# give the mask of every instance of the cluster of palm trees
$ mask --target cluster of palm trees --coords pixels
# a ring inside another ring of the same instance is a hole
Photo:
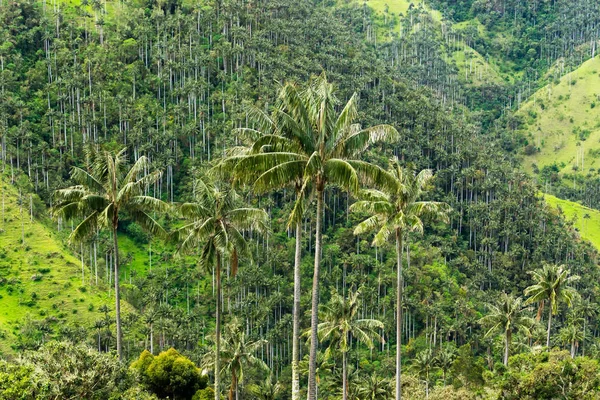
[[[351,293],[348,299],[334,296],[329,308],[322,310],[325,322],[319,323],[319,285],[322,249],[322,220],[324,212],[324,195],[326,188],[333,186],[346,190],[360,199],[352,209],[370,215],[354,230],[357,235],[376,230],[373,245],[381,246],[390,238],[394,237],[397,254],[397,351],[396,398],[401,399],[401,346],[402,256],[404,236],[412,232],[422,232],[425,220],[437,218],[445,221],[448,208],[444,203],[422,201],[421,197],[430,188],[433,175],[429,169],[417,173],[412,166],[403,167],[397,159],[392,159],[389,170],[360,159],[368,147],[376,142],[396,140],[400,134],[390,125],[379,125],[364,129],[356,124],[358,95],[354,94],[344,106],[340,107],[333,85],[321,74],[302,88],[290,83],[282,86],[272,113],[252,107],[247,111],[253,126],[238,130],[251,145],[231,149],[229,154],[213,166],[204,178],[195,180],[192,201],[176,205],[177,213],[184,222],[173,233],[166,233],[154,216],[170,209],[170,205],[150,195],[150,189],[160,176],[160,172],[150,172],[149,160],[142,156],[128,169],[126,148],[116,153],[88,149],[88,169],[73,168],[72,179],[76,185],[56,192],[55,217],[80,221],[70,236],[73,241],[83,240],[101,229],[110,230],[114,243],[114,263],[117,340],[117,353],[122,357],[122,336],[120,318],[118,241],[117,234],[120,217],[125,213],[154,237],[175,239],[178,253],[199,253],[199,264],[215,273],[216,295],[214,375],[215,379],[215,399],[220,399],[221,345],[221,274],[225,265],[232,276],[236,274],[240,258],[251,259],[244,231],[267,233],[268,215],[264,210],[245,206],[234,187],[246,185],[255,193],[264,193],[288,187],[295,189],[296,198],[287,225],[296,229],[296,250],[294,268],[293,348],[292,360],[292,399],[297,400],[300,395],[299,373],[300,301],[301,222],[307,207],[316,202],[316,218],[310,330],[306,332],[310,346],[308,369],[308,400],[317,400],[317,352],[319,340],[327,340],[336,345],[343,356],[345,367],[348,341],[351,336],[371,346],[381,323],[374,320],[359,320],[355,318],[359,292]],[[347,379],[344,375],[344,398],[347,398]]]
[[[531,272],[535,283],[525,289],[525,295],[529,296],[525,301],[520,297],[516,297],[503,292],[495,304],[488,304],[489,312],[480,320],[483,324],[489,326],[486,337],[499,330],[503,331],[504,343],[503,364],[508,367],[510,347],[512,343],[512,335],[517,332],[523,333],[527,337],[531,337],[533,328],[537,322],[529,315],[528,305],[538,303],[537,320],[541,318],[545,305],[548,305],[548,315],[546,337],[546,346],[549,350],[551,343],[551,332],[553,316],[559,312],[559,306],[564,303],[571,308],[576,297],[576,290],[570,285],[580,278],[576,275],[571,275],[569,270],[565,265],[545,264],[539,269]],[[571,323],[561,330],[559,337],[562,341],[571,345],[571,356],[575,356],[576,343],[583,340],[585,329],[578,329],[576,323]]]

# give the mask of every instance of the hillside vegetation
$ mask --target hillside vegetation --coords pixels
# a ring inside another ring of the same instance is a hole
[[[579,231],[582,238],[591,242],[596,248],[600,250],[600,212],[596,209],[592,209],[572,201],[564,200],[548,194],[544,194],[543,197],[546,202],[547,203],[561,212],[568,221],[572,221],[574,227]]]
[[[566,173],[578,172],[585,173],[600,169],[600,57],[587,61],[574,71],[565,75],[557,81],[552,82],[536,92],[530,99],[523,104],[517,115],[524,121],[523,128],[530,146],[525,149],[526,153],[523,159],[523,166],[530,172],[536,172],[554,164],[559,172]]]
[[[596,90],[599,65],[591,57],[600,36],[600,3],[593,0],[522,1],[442,0],[217,0],[13,0],[0,3],[0,161],[3,204],[0,237],[0,399],[223,400],[391,400],[477,400],[600,399],[600,184]]]
[[[88,330],[103,315],[100,309],[103,305],[110,304],[110,294],[106,287],[95,286],[95,274],[85,262],[82,269],[82,261],[70,253],[64,242],[64,235],[59,236],[49,228],[35,216],[31,220],[30,196],[20,197],[18,190],[13,186],[5,176],[0,176],[0,190],[2,194],[2,218],[0,229],[0,353],[14,353],[21,346],[28,347],[50,340],[54,335],[54,328],[66,334],[70,328],[76,336],[78,329]],[[35,205],[39,201],[36,196],[34,211],[36,215]]]

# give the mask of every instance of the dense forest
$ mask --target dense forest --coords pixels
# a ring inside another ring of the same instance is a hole
[[[595,399],[600,397],[600,275],[597,246],[600,242],[600,167],[593,164],[600,153],[599,74],[595,65],[600,33],[600,3],[589,0],[322,0],[0,0],[0,399],[344,399]]]

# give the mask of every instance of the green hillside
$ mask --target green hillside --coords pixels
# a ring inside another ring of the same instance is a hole
[[[22,214],[19,199],[19,191],[4,178],[0,178],[0,185],[2,193],[2,219],[0,227],[0,353],[12,353],[11,346],[18,342],[17,336],[22,335],[22,341],[33,340],[45,341],[49,338],[38,337],[37,331],[47,331],[48,336],[52,336],[54,330],[66,326],[87,326],[100,315],[97,309],[105,304],[111,306],[112,301],[107,291],[98,289],[90,283],[92,276],[89,266],[84,265],[85,284],[82,280],[82,272],[81,261],[69,252],[60,238],[40,221],[30,219],[29,197],[24,197]],[[36,330],[36,334],[31,336],[32,326],[45,328]]]
[[[586,207],[578,203],[566,200],[560,199],[554,196],[548,194],[544,194],[544,200],[551,206],[560,210],[566,219],[572,221],[574,226],[580,233],[582,238],[591,242],[596,248],[600,249],[600,211]]]
[[[600,59],[596,58],[587,61],[574,71],[562,77],[560,81],[551,83],[541,89],[523,104],[518,114],[524,119],[524,131],[529,142],[523,162],[524,167],[529,171],[534,171],[534,164],[540,169],[555,163],[561,172],[583,171],[588,172],[592,169],[597,170],[600,166],[600,112],[599,106],[600,86]]]
[[[449,57],[448,62],[453,63],[458,70],[458,77],[462,82],[472,85],[477,85],[494,82],[499,82],[503,79],[496,66],[489,63],[481,54],[461,40],[453,43],[452,49],[449,50]],[[443,21],[443,17],[440,11],[428,7],[425,3],[417,1],[413,2],[408,0],[369,0],[364,3],[374,10],[377,17],[378,35],[378,40],[386,40],[389,36],[389,27],[391,23],[394,26],[393,33],[400,33],[400,29],[399,16],[405,16],[411,7],[424,7],[430,15],[436,26],[440,31],[449,29],[446,27],[442,29],[442,25],[448,23]],[[468,24],[468,22],[462,22],[454,25],[453,27],[459,34]],[[484,27],[476,21],[483,32]]]

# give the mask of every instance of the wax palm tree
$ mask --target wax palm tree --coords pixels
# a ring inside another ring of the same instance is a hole
[[[360,384],[358,390],[361,399],[368,400],[386,400],[392,397],[393,390],[389,380],[380,376],[379,377],[375,372],[365,379],[360,380]]]
[[[558,336],[559,342],[563,345],[569,345],[571,357],[574,358],[578,347],[580,342],[584,340],[584,336],[580,326],[579,322],[582,322],[579,318],[578,321],[572,321],[566,326],[560,329]]]
[[[549,303],[547,335],[547,347],[550,348],[550,334],[551,330],[552,316],[557,314],[560,303],[565,303],[570,307],[576,292],[573,288],[568,285],[578,280],[579,276],[573,275],[569,276],[569,271],[564,265],[544,264],[542,268],[531,272],[533,278],[536,283],[530,286],[525,289],[525,295],[529,296],[525,304],[539,303],[537,318],[539,320],[542,314],[545,301]]]
[[[319,351],[317,354],[316,370],[316,375],[317,391],[321,384],[321,377],[327,377],[335,367],[335,363],[331,361],[331,356],[330,352]],[[299,371],[301,375],[308,375],[310,370],[310,362],[309,355],[305,355],[303,359],[299,363]]]
[[[377,230],[373,242],[373,246],[382,246],[392,235],[395,239],[397,271],[396,320],[396,383],[395,396],[397,400],[401,399],[401,358],[402,312],[402,252],[404,235],[410,232],[423,232],[425,220],[439,219],[446,222],[449,205],[439,202],[421,200],[422,196],[426,193],[433,178],[432,170],[424,169],[417,174],[412,166],[402,167],[397,158],[392,158],[389,171],[382,173],[378,180],[382,185],[381,190],[364,190],[361,194],[362,199],[351,206],[351,210],[364,212],[371,216],[359,223],[353,232],[358,235]]]
[[[592,319],[597,315],[598,311],[598,305],[588,299],[580,299],[576,306],[578,314],[582,315],[583,321],[583,326],[582,355],[585,356],[585,344],[587,336],[587,325],[588,321]]]
[[[238,385],[244,382],[245,372],[248,368],[256,367],[267,371],[267,367],[263,361],[256,356],[256,352],[266,343],[266,340],[249,340],[238,319],[235,317],[225,326],[222,338],[222,350],[218,357],[222,363],[221,372],[229,371],[231,375],[231,382],[228,396],[229,400],[237,398]],[[203,365],[207,368],[214,367],[217,359],[216,353],[211,352],[206,354],[203,360]]]
[[[435,362],[437,367],[441,369],[443,376],[443,383],[445,387],[446,381],[447,374],[450,370],[456,357],[456,350],[452,347],[446,346],[441,349],[438,353],[435,358]]]
[[[259,400],[275,400],[279,399],[284,390],[283,384],[276,382],[272,374],[269,374],[265,379],[259,383],[253,383],[247,386],[247,391],[252,395],[254,399]]]
[[[257,208],[238,207],[241,200],[238,194],[231,188],[222,187],[207,180],[198,180],[195,186],[195,195],[194,202],[180,204],[179,209],[181,214],[187,222],[175,232],[175,237],[178,241],[178,252],[194,252],[201,248],[200,261],[200,266],[205,269],[213,269],[216,275],[215,356],[214,364],[215,382],[215,399],[220,400],[220,383],[221,325],[221,270],[225,262],[230,262],[232,276],[237,273],[239,256],[251,257],[250,250],[242,232],[251,229],[258,232],[266,232],[267,228],[268,215],[265,211]]]
[[[479,321],[483,324],[490,327],[484,337],[490,336],[494,332],[501,328],[504,337],[505,345],[504,349],[503,362],[505,366],[508,366],[509,351],[512,340],[512,334],[516,332],[523,332],[528,335],[530,334],[530,328],[536,323],[533,319],[526,315],[526,308],[523,307],[523,302],[522,298],[502,293],[496,304],[488,304],[489,313]]]
[[[372,349],[374,339],[383,340],[376,331],[384,327],[383,323],[374,319],[362,319],[358,318],[360,289],[355,292],[349,292],[347,299],[334,292],[328,305],[322,307],[321,320],[324,322],[319,323],[318,330],[318,338],[322,341],[330,341],[330,345],[326,352],[327,355],[334,349],[339,351],[342,355],[342,395],[344,400],[346,400],[348,395],[347,366],[347,355],[353,338],[365,344]]]
[[[429,392],[429,383],[430,375],[433,370],[437,368],[435,362],[435,358],[432,350],[428,348],[416,354],[415,358],[413,359],[412,368],[416,370],[419,375],[423,378],[426,386],[426,397],[428,400]]]
[[[327,185],[334,185],[352,192],[358,191],[360,178],[376,183],[385,177],[381,168],[358,159],[371,143],[398,138],[398,132],[390,125],[379,125],[364,129],[354,122],[358,115],[357,103],[358,95],[354,94],[337,115],[336,108],[338,103],[333,85],[322,75],[311,82],[306,89],[301,90],[292,84],[285,85],[280,94],[280,104],[275,113],[275,122],[266,121],[266,125],[277,126],[276,134],[265,135],[252,146],[262,150],[256,154],[245,154],[235,168],[240,171],[264,171],[253,184],[257,188],[273,188],[299,181],[295,203],[288,223],[297,228],[310,195],[314,191],[316,199],[315,249],[311,309],[311,343],[309,365],[308,400],[316,400],[316,367],[320,266],[322,249],[321,236],[324,207],[324,193]]]
[[[114,253],[114,271],[117,353],[122,360],[122,333],[120,307],[119,272],[118,226],[123,213],[155,237],[165,236],[165,231],[150,214],[157,212],[165,212],[169,206],[161,200],[145,195],[145,191],[160,178],[160,172],[147,173],[150,167],[149,160],[142,155],[130,168],[127,162],[126,147],[116,153],[108,151],[95,151],[91,148],[86,148],[86,157],[89,164],[87,170],[77,167],[72,168],[71,179],[76,185],[55,191],[56,202],[53,211],[53,216],[68,219],[82,220],[70,235],[70,242],[79,242],[94,235],[101,229],[108,229],[112,234]]]

